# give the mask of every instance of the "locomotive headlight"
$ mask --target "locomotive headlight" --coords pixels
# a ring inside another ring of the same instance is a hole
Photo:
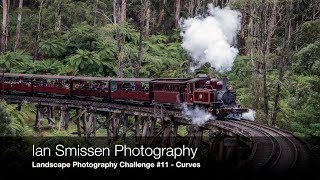
[[[202,99],[203,96],[201,95],[203,94],[199,94],[199,99]]]

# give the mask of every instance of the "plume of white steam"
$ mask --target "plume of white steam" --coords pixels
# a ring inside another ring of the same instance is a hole
[[[251,121],[255,121],[256,117],[256,112],[254,110],[250,109],[249,108],[249,112],[245,113],[242,114],[242,119],[251,120]]]
[[[215,119],[215,117],[211,114],[207,112],[203,109],[202,109],[197,106],[196,105],[195,109],[188,108],[186,104],[182,104],[183,109],[182,114],[186,115],[191,117],[192,123],[192,124],[201,125],[203,124],[210,119]]]
[[[238,53],[238,49],[232,46],[236,38],[237,33],[241,30],[241,13],[235,10],[232,10],[228,7],[221,9],[218,7],[214,7],[213,4],[208,4],[208,16],[199,16],[192,18],[185,19],[181,19],[180,26],[182,30],[181,35],[183,37],[183,41],[182,46],[188,53],[197,64],[196,66],[191,68],[192,72],[193,71],[198,68],[202,65],[208,62],[213,67],[217,70],[220,71],[230,70],[236,57]]]

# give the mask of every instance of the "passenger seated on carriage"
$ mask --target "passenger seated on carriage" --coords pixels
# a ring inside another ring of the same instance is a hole
[[[74,87],[76,88],[74,89],[79,89],[80,88],[80,84],[79,83],[75,83]]]
[[[131,89],[132,91],[136,91],[137,89],[137,85],[135,83],[131,83]]]
[[[70,88],[69,83],[70,82],[63,82],[62,85],[64,88],[69,89]]]
[[[149,91],[149,87],[147,83],[142,83],[142,91],[148,92]]]
[[[101,83],[97,83],[96,89],[98,90],[102,90],[102,86]]]
[[[47,84],[46,80],[40,80],[40,81],[39,85],[42,86],[46,86]]]

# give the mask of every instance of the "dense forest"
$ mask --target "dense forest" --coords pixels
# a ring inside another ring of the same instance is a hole
[[[2,29],[0,63],[2,71],[8,72],[23,73],[123,77],[194,77],[200,73],[219,77],[223,74],[227,75],[231,84],[237,91],[238,101],[243,107],[247,107],[256,111],[257,121],[289,130],[301,136],[320,136],[320,55],[320,1],[315,0],[160,0],[20,0],[2,0]],[[182,41],[180,23],[182,18],[194,17],[205,14],[209,3],[222,8],[229,7],[241,13],[241,29],[233,46],[238,47],[239,53],[230,71],[218,72],[208,62],[194,71],[189,70],[193,60],[181,45]],[[1,116],[0,131],[1,135],[17,135],[30,133],[30,125],[34,110],[33,106],[26,108],[21,111],[16,111],[13,105],[8,105],[3,102],[0,111]]]

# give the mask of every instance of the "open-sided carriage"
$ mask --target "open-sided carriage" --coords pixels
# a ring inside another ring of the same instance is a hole
[[[1,89],[4,93],[8,94],[9,93],[27,93],[31,94],[33,92],[32,81],[32,76],[33,78],[34,74],[19,74],[9,73],[5,73],[3,74],[2,74],[0,78],[2,79],[0,81],[1,85]]]
[[[70,96],[71,94],[71,89],[70,85],[72,84],[72,78],[75,76],[63,76],[45,75],[36,75],[32,77],[33,79],[33,92],[36,94],[40,94],[50,96]]]
[[[109,90],[109,82],[111,78],[97,77],[84,77],[78,76],[80,77],[74,77],[72,80],[72,94],[75,96],[83,98],[88,98],[86,97],[93,98],[97,98],[110,99]]]

